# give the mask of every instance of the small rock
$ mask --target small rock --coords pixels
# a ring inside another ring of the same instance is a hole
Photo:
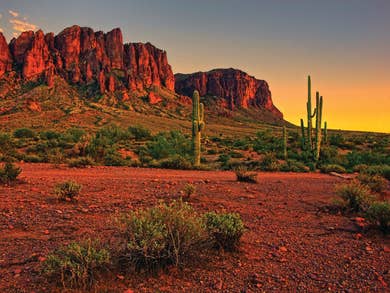
[[[45,230],[43,233],[46,235],[50,234],[49,230]]]
[[[280,252],[287,252],[288,251],[286,247],[285,246],[281,246],[279,249]]]

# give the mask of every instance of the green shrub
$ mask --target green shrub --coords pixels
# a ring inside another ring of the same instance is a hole
[[[141,125],[136,125],[134,126],[130,126],[128,129],[128,131],[131,135],[133,137],[137,140],[148,139],[150,139],[152,135],[151,134],[150,130]]]
[[[335,164],[329,164],[321,167],[320,169],[322,173],[329,173],[333,172],[340,173],[345,173],[347,172],[345,168],[339,165]]]
[[[72,201],[76,199],[80,192],[82,187],[81,185],[73,181],[65,181],[67,182],[60,183],[56,185],[54,190],[59,199],[65,201]]]
[[[68,165],[69,167],[74,168],[84,168],[89,166],[93,166],[95,164],[92,158],[90,157],[78,157],[80,158],[76,158],[69,160]]]
[[[126,243],[122,258],[129,264],[134,265],[137,270],[144,268],[148,270],[155,270],[170,264],[180,265],[184,259],[193,253],[198,253],[205,238],[205,233],[201,217],[187,204],[180,201],[175,201],[168,205],[161,203],[155,207],[131,213],[123,218],[124,227],[124,234]]]
[[[242,167],[238,167],[235,171],[235,173],[237,180],[237,181],[241,182],[256,183],[257,183],[257,173],[255,172],[248,172],[247,169],[241,166]]]
[[[187,200],[189,200],[194,193],[196,192],[196,187],[192,184],[188,183],[184,186],[183,190],[184,194],[184,198]]]
[[[104,159],[104,165],[107,166],[128,166],[130,163],[131,162],[127,160],[122,157],[116,150],[112,149],[105,154]]]
[[[364,212],[370,205],[373,201],[373,198],[368,187],[364,185],[357,181],[352,181],[352,182],[345,184],[338,185],[336,188],[336,193],[340,198],[342,202],[340,203],[342,207],[352,212]]]
[[[287,160],[285,163],[280,166],[280,170],[284,172],[309,172],[310,168],[303,163],[295,160]]]
[[[390,180],[390,166],[388,165],[371,165],[373,166],[368,166],[365,168],[361,168],[360,173],[362,173],[370,175],[380,175],[387,179],[388,180]]]
[[[387,189],[388,185],[388,181],[386,179],[379,175],[371,175],[363,173],[360,173],[357,178],[362,184],[366,185],[374,192],[382,192]]]
[[[218,214],[214,212],[210,212],[205,215],[206,228],[215,246],[215,247],[222,248],[226,250],[232,251],[237,249],[239,245],[241,237],[244,231],[244,225],[239,214],[233,213],[226,213]]]
[[[280,166],[275,154],[276,153],[266,153],[263,158],[261,164],[261,169],[265,171],[278,171]]]
[[[154,159],[159,160],[174,156],[188,157],[191,156],[192,152],[191,144],[191,140],[186,138],[180,131],[173,131],[165,133],[160,133],[154,137],[152,141],[147,144],[145,151]]]
[[[178,155],[174,155],[174,156],[161,160],[158,164],[159,167],[168,169],[187,170],[192,169],[192,164],[189,160],[182,156]]]
[[[16,138],[34,138],[35,136],[35,132],[32,130],[28,128],[18,128],[20,129],[16,129],[13,133],[13,136]]]
[[[366,217],[372,224],[377,225],[378,225],[381,230],[386,233],[390,232],[389,231],[390,223],[390,203],[386,202],[374,202],[368,209],[366,213]]]
[[[88,240],[79,244],[75,242],[55,251],[49,255],[43,264],[43,271],[48,277],[57,281],[65,288],[75,288],[90,289],[95,282],[99,273],[108,268],[110,264],[110,255],[108,251],[100,246],[99,243]]]
[[[21,168],[15,166],[14,164],[7,162],[4,166],[4,167],[0,169],[0,183],[7,184],[11,183],[11,182],[15,181],[21,172],[22,171]]]

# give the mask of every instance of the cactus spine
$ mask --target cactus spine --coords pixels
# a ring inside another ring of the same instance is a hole
[[[287,133],[286,128],[287,127],[283,126],[283,155],[285,160],[287,160]]]
[[[323,101],[323,97],[316,91],[316,105],[312,114],[311,93],[311,78],[312,77],[308,76],[308,90],[307,111],[307,132],[305,136],[303,119],[301,119],[302,143],[302,149],[305,150],[310,151],[314,160],[317,162],[319,159],[321,149],[322,133],[322,117]],[[313,138],[313,132],[312,119],[316,118],[315,122],[315,126],[314,141]]]
[[[205,127],[204,118],[204,107],[203,103],[200,103],[199,91],[194,91],[192,101],[193,105],[192,120],[192,140],[193,158],[193,162],[194,166],[200,166],[201,148],[201,134]]]

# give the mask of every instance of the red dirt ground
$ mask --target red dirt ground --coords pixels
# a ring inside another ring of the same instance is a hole
[[[242,239],[242,245],[239,253],[210,252],[206,255],[199,255],[196,262],[190,260],[183,270],[171,269],[156,276],[150,276],[131,274],[119,276],[117,272],[108,273],[101,279],[94,291],[101,292],[142,292],[311,292],[327,291],[348,292],[365,291],[388,292],[390,283],[390,240],[377,231],[361,232],[352,219],[338,214],[332,214],[323,209],[334,199],[334,185],[344,180],[323,174],[259,173],[259,184],[237,183],[233,172],[184,171],[106,167],[98,167],[87,169],[71,169],[42,164],[22,164],[21,182],[11,187],[0,186],[0,292],[59,292],[63,290],[49,283],[40,274],[41,260],[52,250],[69,242],[89,237],[111,242],[115,239],[114,217],[131,209],[151,206],[161,200],[177,199],[184,185],[190,182],[196,186],[197,192],[189,202],[200,212],[214,210],[240,213],[246,225],[247,230]],[[75,180],[83,185],[82,196],[76,204],[59,202],[53,193],[54,184],[68,179]]]

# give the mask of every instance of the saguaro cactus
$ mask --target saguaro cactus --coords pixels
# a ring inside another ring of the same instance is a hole
[[[193,98],[192,101],[193,105],[192,120],[192,138],[193,158],[193,162],[194,166],[200,166],[201,146],[201,134],[205,127],[204,118],[204,105],[200,101],[199,92],[195,90],[193,94]]]
[[[287,133],[286,128],[287,127],[283,126],[283,155],[285,160],[287,160]]]
[[[323,97],[319,95],[319,94],[317,91],[316,98],[316,107],[317,111],[316,120],[315,142],[315,160],[318,161],[319,159],[321,146],[321,142],[322,138],[321,133],[322,113],[323,101]]]
[[[328,140],[327,124],[327,123],[325,120],[324,125],[324,143],[327,144]]]
[[[301,120],[302,142],[302,149],[305,150],[310,151],[314,160],[317,162],[319,159],[321,147],[322,135],[322,128],[321,130],[322,121],[323,97],[316,91],[316,106],[312,114],[311,95],[311,78],[312,77],[308,76],[308,89],[307,112],[307,132],[305,136],[304,123],[302,118]],[[312,120],[315,116],[316,119],[315,124],[315,128],[314,141],[313,139],[313,135]]]

